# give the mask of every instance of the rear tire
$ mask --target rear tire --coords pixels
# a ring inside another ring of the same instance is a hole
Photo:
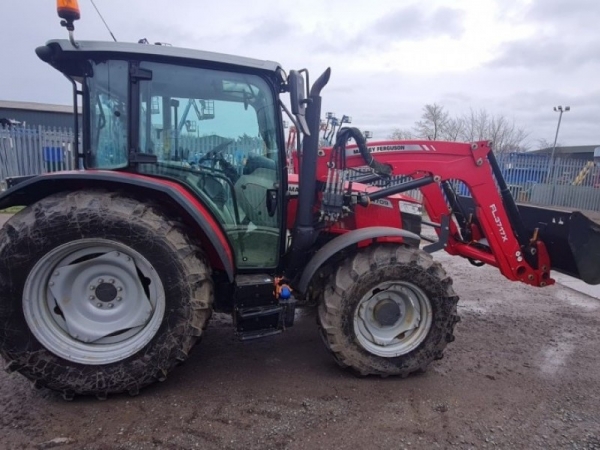
[[[326,346],[340,366],[351,370],[360,375],[407,376],[411,373],[424,370],[435,359],[441,359],[446,343],[454,341],[453,330],[459,319],[456,312],[458,298],[453,291],[451,278],[447,276],[440,264],[434,261],[430,255],[420,249],[394,244],[376,244],[359,251],[341,263],[331,276],[323,292],[323,297],[318,310],[318,320],[320,332]]]
[[[211,315],[213,299],[213,286],[208,264],[201,250],[191,242],[182,227],[157,206],[113,193],[82,191],[53,195],[41,200],[12,217],[0,232],[0,353],[5,360],[9,371],[18,371],[38,386],[60,391],[67,399],[79,394],[105,398],[108,394],[126,392],[135,395],[142,388],[158,380],[162,381],[175,366],[186,359],[192,347],[200,337]]]

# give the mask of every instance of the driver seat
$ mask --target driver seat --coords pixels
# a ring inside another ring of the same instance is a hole
[[[243,174],[235,184],[235,192],[239,207],[242,209],[248,219],[256,226],[278,228],[278,217],[275,215],[270,217],[267,208],[267,190],[275,188],[276,180],[276,171],[268,168],[257,168],[250,174]]]

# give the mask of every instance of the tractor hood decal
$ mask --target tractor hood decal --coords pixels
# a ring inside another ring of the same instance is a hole
[[[373,145],[367,146],[370,153],[378,153],[401,152],[410,152],[414,151],[421,152],[435,152],[436,150],[435,146],[430,144],[383,144],[381,145]],[[351,148],[346,149],[346,156],[351,156],[361,154],[357,147]]]

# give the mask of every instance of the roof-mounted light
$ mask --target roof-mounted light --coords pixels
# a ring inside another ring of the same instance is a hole
[[[57,10],[58,16],[62,19],[61,24],[63,26],[69,31],[69,38],[73,46],[77,48],[80,46],[75,42],[73,34],[74,28],[74,21],[79,20],[80,18],[80,11],[78,3],[78,0],[57,0]]]
[[[80,11],[79,6],[77,0],[57,0],[57,11],[59,17],[72,25],[74,21],[80,19]]]

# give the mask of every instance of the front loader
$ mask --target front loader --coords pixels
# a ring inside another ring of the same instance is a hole
[[[474,263],[495,265],[506,278],[539,287],[552,285],[551,269],[563,271],[593,284],[600,284],[600,229],[583,215],[517,207],[504,183],[489,142],[461,143],[423,141],[368,142],[356,128],[340,129],[334,147],[319,147],[321,93],[331,77],[329,68],[310,86],[306,70],[286,72],[274,62],[164,46],[75,40],[73,21],[80,17],[76,1],[59,0],[59,10],[70,39],[51,41],[35,50],[39,58],[65,75],[73,84],[75,121],[82,113],[81,132],[75,141],[75,152],[83,169],[11,180],[9,189],[0,195],[0,209],[18,205],[25,207],[0,230],[0,352],[9,371],[18,371],[38,386],[60,391],[67,400],[77,395],[137,394],[142,387],[166,379],[172,369],[185,360],[203,334],[213,311],[230,313],[237,336],[244,341],[277,334],[293,325],[297,306],[317,306],[319,333],[338,364],[361,375],[406,376],[441,358],[458,320],[453,282],[430,253],[442,249]],[[283,122],[286,114],[302,136],[294,159],[297,171],[289,170]],[[421,246],[422,207],[438,231],[439,240]],[[406,182],[377,189],[370,182],[405,175]],[[453,185],[462,181],[472,194],[469,198],[457,196]],[[424,195],[423,205],[403,193],[418,187]],[[290,112],[278,96],[289,93]],[[187,119],[193,104],[196,121]]]

